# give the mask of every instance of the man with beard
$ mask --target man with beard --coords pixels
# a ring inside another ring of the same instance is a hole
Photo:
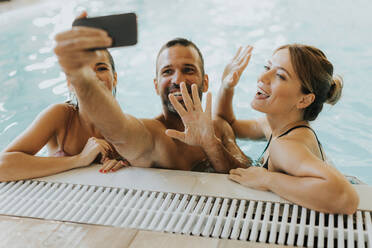
[[[226,173],[233,168],[249,166],[250,161],[242,152],[236,144],[234,134],[229,124],[222,119],[211,120],[211,94],[207,95],[208,114],[192,121],[198,125],[213,125],[216,139],[210,140],[187,136],[188,130],[170,101],[169,96],[173,96],[183,107],[190,107],[189,103],[183,101],[186,91],[199,101],[202,96],[208,89],[208,77],[204,72],[204,64],[202,55],[194,43],[185,39],[175,39],[168,42],[162,47],[157,57],[156,69],[156,77],[154,81],[155,90],[162,100],[163,111],[158,117],[151,119],[140,119],[123,112],[116,100],[104,87],[88,65],[90,60],[100,55],[91,49],[97,47],[110,47],[112,40],[104,30],[85,27],[74,27],[70,30],[57,34],[55,52],[68,80],[74,88],[78,99],[80,108],[88,113],[92,121],[107,141],[114,145],[119,154],[128,160],[132,166],[201,171],[212,171]],[[177,131],[186,133],[187,141],[183,142],[178,138],[174,138]],[[205,113],[199,104],[196,110]]]

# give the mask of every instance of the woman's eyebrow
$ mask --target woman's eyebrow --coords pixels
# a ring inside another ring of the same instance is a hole
[[[108,66],[108,64],[104,62],[99,62],[95,64],[97,65],[96,66],[104,65]]]
[[[292,77],[290,73],[283,67],[278,66],[277,68],[282,70],[286,72],[289,76],[291,78]]]

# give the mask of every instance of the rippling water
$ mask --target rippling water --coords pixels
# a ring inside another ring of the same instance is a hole
[[[194,41],[200,48],[205,57],[206,70],[210,78],[210,91],[216,93],[220,83],[220,78],[224,67],[240,45],[252,44],[255,48],[254,54],[250,63],[239,84],[234,103],[239,118],[252,118],[262,115],[250,109],[250,102],[255,92],[256,79],[273,50],[280,45],[295,42],[315,45],[324,51],[335,66],[335,72],[343,75],[345,81],[344,94],[340,102],[333,107],[326,106],[320,116],[312,125],[317,132],[327,154],[331,158],[338,169],[347,174],[353,175],[372,185],[372,107],[371,102],[372,48],[371,21],[372,4],[366,0],[345,2],[334,1],[306,1],[272,0],[255,1],[239,0],[230,1],[214,0],[199,1],[195,0],[129,1],[98,1],[76,0],[50,3],[13,11],[0,15],[0,148],[1,150],[27,127],[41,110],[51,104],[64,101],[67,94],[65,79],[52,52],[54,34],[68,27],[77,13],[84,9],[92,16],[134,11],[138,14],[139,30],[139,43],[133,47],[111,50],[117,65],[119,82],[118,89],[118,99],[125,112],[141,117],[151,117],[160,112],[161,108],[159,97],[155,93],[152,81],[155,74],[155,57],[161,45],[171,38],[178,37],[185,37]],[[253,158],[258,156],[265,144],[261,142],[238,141],[245,152]]]

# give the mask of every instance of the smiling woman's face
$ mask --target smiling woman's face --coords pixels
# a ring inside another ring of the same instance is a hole
[[[100,55],[98,59],[93,60],[90,66],[94,71],[99,79],[104,83],[107,88],[111,91],[113,90],[117,83],[117,79],[116,72],[114,72],[108,56],[107,52],[103,50],[99,50],[101,51],[97,51]]]
[[[299,79],[293,68],[291,61],[289,50],[286,48],[277,51],[267,63],[264,67],[265,71],[259,76],[257,83],[257,91],[251,103],[252,109],[269,114],[287,114],[293,111],[300,111],[299,103],[304,95],[301,91],[301,84]]]

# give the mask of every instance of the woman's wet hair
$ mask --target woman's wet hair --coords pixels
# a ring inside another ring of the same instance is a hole
[[[302,93],[307,94],[312,93],[316,96],[314,100],[307,108],[304,109],[303,119],[307,121],[314,121],[322,110],[324,102],[333,105],[340,99],[343,86],[343,80],[341,76],[333,74],[333,66],[322,51],[312,46],[297,44],[289,44],[280,47],[274,52],[276,52],[282,49],[287,49],[289,50],[291,62],[295,72],[300,80]]]
[[[115,75],[116,72],[114,60],[111,54],[108,49],[104,49],[104,50],[106,53],[109,59],[110,65],[111,63],[112,71],[113,75]],[[115,98],[116,96],[116,85],[113,89],[113,92],[112,93]]]
[[[109,59],[109,61],[111,65],[113,73],[114,73],[116,72],[115,65],[113,58],[111,54],[108,49],[104,49],[104,50],[107,54]]]

